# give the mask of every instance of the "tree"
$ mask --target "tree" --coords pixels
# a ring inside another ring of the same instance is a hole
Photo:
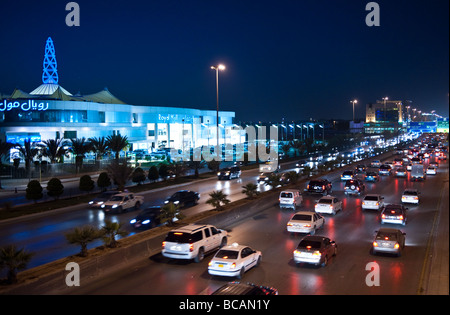
[[[149,170],[148,174],[148,178],[149,180],[154,182],[155,181],[159,178],[159,173],[157,167],[154,165],[152,165]]]
[[[46,189],[47,189],[47,194],[50,196],[55,198],[55,200],[59,198],[59,196],[63,194],[64,190],[64,187],[60,180],[57,178],[53,178],[48,181]]]
[[[91,144],[83,137],[84,138],[71,139],[71,146],[70,150],[75,156],[76,173],[78,174],[79,170],[81,170],[81,169],[86,152],[87,154],[91,149]]]
[[[159,216],[158,217],[161,223],[165,223],[170,226],[173,226],[175,218],[179,220],[183,219],[185,216],[179,212],[179,205],[176,205],[172,202],[170,202],[161,207],[161,212]]]
[[[206,202],[206,203],[211,205],[217,210],[221,210],[223,205],[230,203],[230,200],[228,199],[226,194],[224,194],[222,190],[218,190],[220,191],[214,191],[208,195],[211,197]]]
[[[68,141],[64,139],[54,138],[56,139],[49,139],[45,141],[44,140],[40,146],[42,149],[42,156],[47,157],[50,159],[50,163],[54,163],[59,162],[61,158],[65,155],[67,151],[67,150],[63,148],[68,144]]]
[[[26,190],[26,199],[29,200],[34,200],[35,204],[39,199],[43,198],[43,192],[42,194],[43,189],[41,186],[40,182],[36,180],[30,180],[28,184]]]
[[[105,191],[107,187],[111,186],[111,181],[109,177],[107,172],[101,172],[97,180],[97,186],[103,191]]]
[[[252,183],[249,183],[244,186],[241,187],[243,188],[242,193],[244,193],[247,197],[248,199],[252,199],[261,192],[257,191],[258,186],[256,184]]]
[[[169,170],[168,166],[164,163],[161,163],[159,167],[159,168],[158,172],[160,177],[164,179],[162,180],[166,180],[168,175],[169,175]]]
[[[0,270],[7,268],[7,283],[12,284],[17,283],[17,272],[20,270],[26,269],[27,266],[34,254],[35,253],[26,252],[23,248],[19,249],[14,245],[6,245],[0,249]]]
[[[128,140],[127,136],[123,136],[119,134],[117,134],[112,135],[108,135],[106,139],[106,143],[108,147],[111,151],[115,152],[115,159],[119,161],[120,152],[125,149],[128,145]]]
[[[182,161],[177,161],[171,160],[168,164],[167,166],[169,171],[169,174],[171,174],[175,175],[175,177],[183,176],[187,171],[188,169],[186,162]]]
[[[91,144],[91,148],[92,152],[96,154],[96,160],[98,160],[102,159],[102,156],[107,153],[109,148],[107,144],[107,141],[105,137],[93,137],[88,139],[88,140]]]
[[[31,169],[30,167],[31,163],[35,157],[39,154],[39,149],[36,145],[32,144],[30,139],[25,139],[24,141],[24,145],[16,144],[16,147],[25,162],[25,168],[28,174],[29,181],[30,179],[31,181]]]
[[[127,182],[129,179],[133,171],[133,168],[129,167],[126,160],[122,162],[118,160],[114,160],[107,168],[107,170],[108,174],[113,181],[115,185],[117,185],[118,190],[123,191]]]
[[[145,181],[146,177],[145,171],[142,168],[138,167],[133,171],[131,178],[131,179],[134,183],[138,183],[138,185],[140,185]]]
[[[79,185],[79,189],[82,191],[89,192],[93,190],[95,186],[95,184],[94,182],[89,175],[83,175],[80,179]]]
[[[90,242],[100,238],[102,234],[100,230],[90,225],[79,227],[75,227],[73,231],[66,233],[65,236],[69,244],[77,244],[81,246],[81,250],[79,254],[80,256],[85,257],[88,255],[87,246]]]
[[[3,164],[2,163],[3,159],[7,157],[10,153],[11,148],[12,148],[16,145],[8,142],[3,142],[0,138],[0,171],[1,169]],[[0,179],[0,189],[2,189],[1,180],[1,176]]]
[[[116,236],[124,237],[128,235],[130,233],[127,231],[122,229],[123,225],[123,223],[115,222],[110,221],[112,220],[105,220],[105,224],[102,228],[102,232],[103,236],[102,237],[104,244],[108,247],[114,248],[117,247],[117,243]]]

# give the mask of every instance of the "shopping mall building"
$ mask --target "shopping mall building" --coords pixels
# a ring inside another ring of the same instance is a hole
[[[113,95],[106,89],[94,94],[86,95],[74,95],[58,84],[58,79],[54,46],[50,37],[46,44],[42,84],[34,90],[28,93],[18,89],[14,90],[11,95],[0,95],[0,140],[15,143],[23,143],[26,138],[34,142],[44,141],[48,139],[65,138],[65,139],[99,137],[117,134],[127,136],[129,142],[132,146],[132,150],[142,149],[152,151],[161,148],[183,149],[208,145],[213,145],[217,144],[216,110],[202,110],[196,109],[127,104]],[[232,129],[235,112],[225,111],[219,111],[219,143],[240,143],[242,138],[241,131]]]

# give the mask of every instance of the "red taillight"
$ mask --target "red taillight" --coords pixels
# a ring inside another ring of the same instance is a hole
[[[378,243],[374,241],[373,243],[373,247],[378,247]]]
[[[232,263],[231,267],[229,268],[234,269],[236,267],[236,263]]]
[[[311,188],[310,187],[310,185],[307,185],[307,189]]]
[[[381,217],[383,219],[385,219],[385,214],[382,214]]]
[[[325,190],[325,186],[322,186],[322,189]]]
[[[398,219],[403,220],[403,215],[399,215],[401,216],[398,216]]]
[[[400,246],[397,242],[394,246],[395,249],[398,249]]]
[[[305,224],[304,227],[311,227],[311,224]]]
[[[191,243],[189,246],[189,251],[192,252],[193,252],[194,248],[194,244]]]
[[[163,241],[162,244],[162,249],[165,249],[166,241]]]

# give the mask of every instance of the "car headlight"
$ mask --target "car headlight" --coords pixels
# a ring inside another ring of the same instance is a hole
[[[142,224],[146,225],[146,224],[150,223],[150,220],[148,219],[143,221],[142,220]]]
[[[102,206],[101,204],[101,208],[105,208],[105,207],[104,203]]]
[[[91,205],[95,202],[91,201],[90,200],[89,205]]]
[[[132,219],[131,221],[130,219],[130,224],[132,224],[136,223],[136,219]]]
[[[168,204],[170,202],[167,200],[163,202],[165,203],[163,204]]]
[[[175,205],[179,204],[179,201],[178,200],[173,202]]]
[[[222,174],[219,172],[216,174],[219,176]]]
[[[117,206],[119,205],[116,204],[112,205],[112,207],[113,209],[119,207]]]

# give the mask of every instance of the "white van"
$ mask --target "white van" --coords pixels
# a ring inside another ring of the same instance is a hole
[[[423,164],[413,164],[411,170],[411,179],[412,181],[421,180],[425,180],[426,178],[426,172],[425,172]]]
[[[303,200],[299,190],[285,190],[280,192],[279,198],[279,202],[280,208],[291,208],[295,210],[297,206],[300,206]]]

